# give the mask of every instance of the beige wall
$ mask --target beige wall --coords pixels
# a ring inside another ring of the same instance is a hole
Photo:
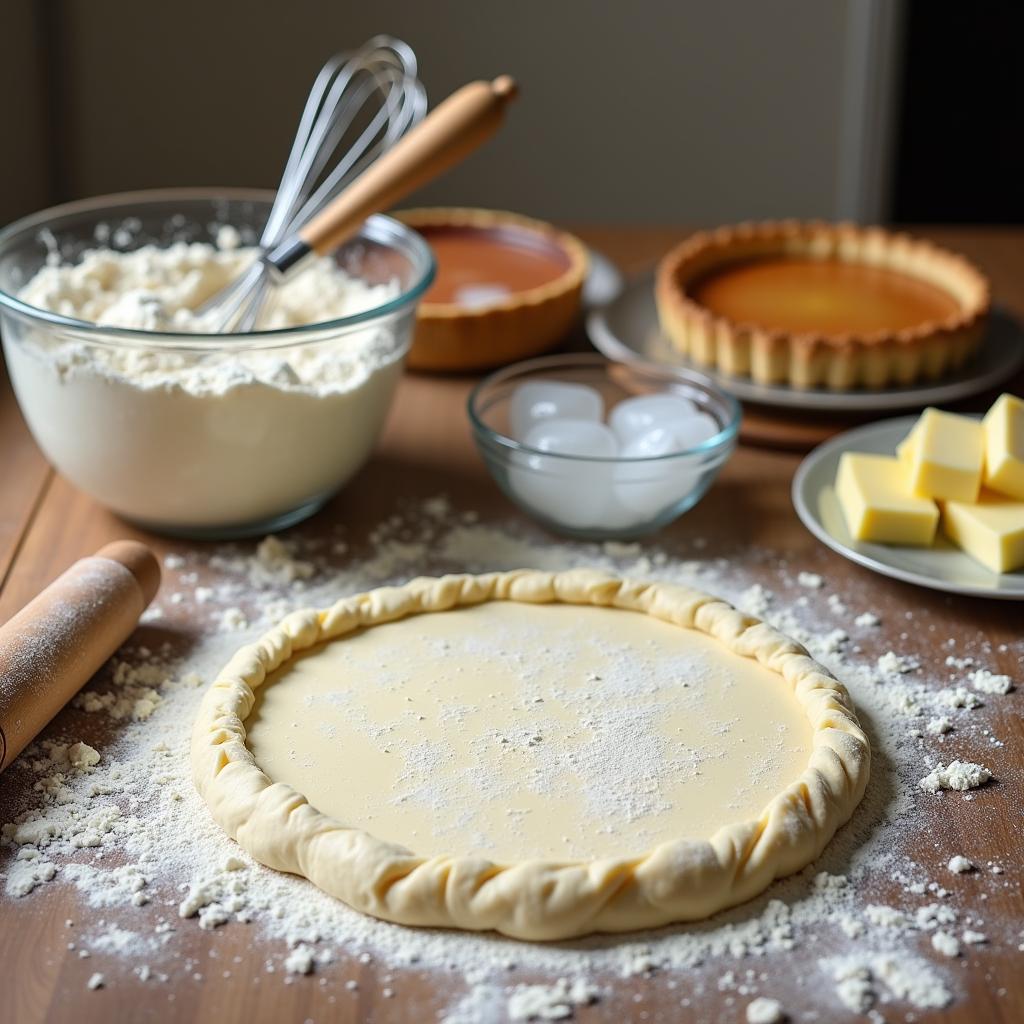
[[[70,196],[149,186],[211,183],[272,185],[279,173],[303,97],[316,68],[332,51],[359,43],[382,28],[404,37],[417,50],[430,97],[435,102],[466,80],[508,71],[522,82],[522,97],[502,135],[483,152],[418,197],[425,202],[493,205],[569,221],[714,222],[759,216],[837,215],[845,30],[849,0],[613,0],[520,0],[393,0],[392,4],[290,0],[178,0],[168,3],[109,0],[44,0],[61,8],[62,39],[64,180]],[[38,185],[23,176],[10,186],[19,206],[38,205]],[[29,139],[34,129],[28,122],[19,128]],[[12,51],[10,32],[0,47]]]

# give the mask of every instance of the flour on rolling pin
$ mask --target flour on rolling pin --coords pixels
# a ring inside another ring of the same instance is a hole
[[[0,629],[0,770],[6,767],[77,692],[136,628],[139,618],[157,592],[160,580],[160,566],[148,548],[131,540],[111,543],[92,556],[78,561]]]

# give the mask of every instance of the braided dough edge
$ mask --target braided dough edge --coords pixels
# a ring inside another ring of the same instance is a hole
[[[301,876],[361,912],[404,925],[493,930],[525,940],[558,940],[593,932],[621,932],[704,918],[755,896],[777,878],[796,872],[814,860],[861,800],[869,777],[870,749],[845,688],[800,646],[768,625],[705,593],[665,583],[621,578],[592,570],[520,571],[414,579],[404,586],[384,587],[343,599],[325,611],[296,611],[254,644],[240,648],[205,694],[192,731],[191,760],[194,782],[218,824],[260,863]],[[500,865],[482,857],[452,855],[426,858],[320,813],[293,786],[273,782],[259,767],[246,745],[244,722],[266,677],[303,649],[341,638],[360,627],[497,600],[537,603],[557,602],[632,610],[712,636],[731,652],[753,659],[783,677],[806,714],[813,730],[810,760],[798,779],[772,799],[756,819],[720,827],[708,840],[669,840],[640,857],[560,862],[537,859]]]

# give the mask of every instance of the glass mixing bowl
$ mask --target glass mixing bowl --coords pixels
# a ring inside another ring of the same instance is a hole
[[[30,306],[18,294],[48,259],[77,264],[85,251],[104,245],[125,252],[146,245],[214,241],[224,224],[238,229],[243,244],[255,244],[274,196],[264,191],[184,189],[130,193],[92,199],[45,210],[0,231],[0,328],[10,378],[28,426],[48,459],[71,482],[126,519],[156,531],[199,538],[239,537],[281,529],[310,515],[351,478],[369,456],[386,417],[409,345],[418,301],[433,279],[434,261],[428,245],[414,231],[386,216],[375,216],[332,258],[350,275],[372,285],[390,284],[388,300],[354,315],[310,325],[232,335],[179,334],[101,326]],[[313,365],[326,371],[323,384],[295,374],[294,366]]]
[[[475,388],[467,405],[476,443],[489,471],[506,495],[552,531],[589,540],[630,539],[656,531],[689,510],[703,497],[736,446],[740,422],[739,404],[703,374],[683,369],[636,363],[612,362],[597,354],[566,354],[527,360],[493,373]],[[540,382],[584,385],[600,393],[607,411],[624,399],[645,395],[676,395],[690,400],[697,411],[711,417],[719,431],[693,448],[640,458],[568,455],[532,448],[514,438],[511,426],[512,400],[521,384]]]

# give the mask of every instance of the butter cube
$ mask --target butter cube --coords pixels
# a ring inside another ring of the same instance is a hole
[[[943,512],[943,530],[952,541],[974,559],[996,573],[1012,572],[1024,565],[1024,501],[1012,499],[989,491],[983,491],[977,503],[946,502]]]
[[[897,458],[867,454],[846,452],[841,456],[836,483],[836,492],[849,530],[856,540],[890,544],[926,546],[933,542],[940,514],[935,502],[911,494],[906,484],[904,470]]]
[[[896,446],[896,455],[901,464],[905,469],[909,473],[913,460],[914,448],[916,443],[920,422],[920,418],[903,441]]]
[[[983,422],[985,441],[985,484],[990,489],[1015,498],[1024,499],[1024,400],[1005,393],[993,404]]]
[[[913,441],[902,457],[907,465],[906,478],[909,489],[919,497],[974,502],[980,490],[985,458],[985,434],[981,423],[970,418],[929,408],[925,410],[912,433]]]

